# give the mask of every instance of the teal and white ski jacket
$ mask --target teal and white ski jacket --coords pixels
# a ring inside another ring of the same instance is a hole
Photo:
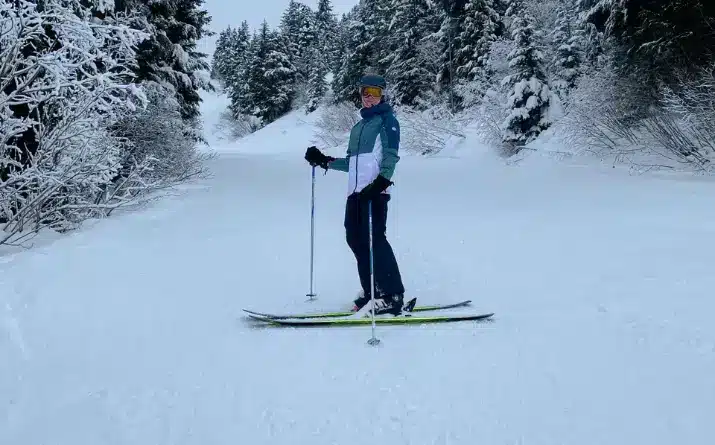
[[[351,130],[346,157],[337,159],[329,163],[328,168],[349,173],[348,190],[348,195],[359,192],[379,175],[381,175],[390,180],[393,175],[399,158],[398,154],[400,138],[400,129],[399,124],[389,104],[384,101],[370,108],[364,108],[360,110],[362,118]],[[383,193],[390,193],[392,186],[391,186]]]

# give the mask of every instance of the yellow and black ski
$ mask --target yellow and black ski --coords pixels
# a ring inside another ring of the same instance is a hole
[[[247,314],[258,316],[265,318],[278,319],[313,319],[332,318],[345,317],[353,315],[353,312],[347,311],[342,311],[315,313],[295,314],[286,314],[280,315],[253,311],[247,309],[243,309]],[[456,308],[467,306],[471,304],[472,300],[466,300],[449,304],[442,304],[415,306],[410,310],[411,313],[420,312],[435,311]],[[408,302],[407,307],[413,302]]]
[[[274,318],[257,315],[249,314],[252,319],[264,322],[270,325],[296,327],[337,327],[371,325],[372,321],[371,317],[357,317],[353,316],[320,318],[305,318],[301,319],[291,318]],[[495,314],[486,312],[485,314],[465,314],[443,315],[424,315],[416,316],[412,315],[388,316],[380,316],[375,318],[375,324],[406,325],[433,323],[441,323],[489,319]]]

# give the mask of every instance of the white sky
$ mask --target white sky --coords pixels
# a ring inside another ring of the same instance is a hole
[[[252,28],[258,28],[265,18],[273,29],[278,26],[283,13],[289,4],[289,0],[206,0],[202,7],[208,11],[212,18],[209,28],[217,34],[204,39],[198,43],[199,50],[212,55],[219,32],[229,26],[238,26],[243,20],[247,21]],[[333,11],[338,17],[347,12],[358,3],[358,0],[332,0]],[[315,10],[319,0],[299,0],[300,2],[309,6]]]

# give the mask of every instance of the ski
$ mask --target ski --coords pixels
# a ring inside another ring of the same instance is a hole
[[[250,315],[260,316],[264,318],[281,319],[317,319],[330,318],[345,317],[353,315],[354,313],[350,311],[343,311],[316,313],[294,314],[284,314],[282,315],[266,313],[244,309],[242,310]],[[411,310],[411,313],[443,310],[467,306],[471,304],[472,300],[466,300],[449,304],[443,304],[416,306]]]
[[[294,327],[339,327],[368,325],[372,323],[371,317],[314,318],[304,319],[279,319],[249,314],[252,319],[264,322],[270,325]],[[441,323],[490,319],[494,314],[492,313],[486,313],[482,314],[462,314],[448,315],[400,316],[378,317],[374,320],[376,324],[403,325],[425,324],[432,323]]]

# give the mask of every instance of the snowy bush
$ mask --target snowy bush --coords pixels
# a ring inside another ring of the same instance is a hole
[[[218,133],[216,138],[221,139],[227,137],[233,141],[252,133],[261,128],[261,120],[253,116],[240,114],[236,117],[230,109],[226,109],[220,113],[218,122],[217,122],[212,130]]]
[[[407,107],[401,107],[395,110],[400,126],[401,135],[400,150],[424,155],[435,154],[442,150],[452,138],[466,138],[462,130],[466,124],[449,111],[447,104],[442,104],[422,111]]]
[[[320,118],[316,122],[317,129],[315,135],[318,141],[325,147],[333,147],[344,144],[348,140],[349,132],[354,125],[361,119],[360,114],[353,103],[344,101],[336,104],[325,105],[321,110]]]
[[[507,89],[496,87],[488,89],[481,101],[477,111],[476,123],[477,125],[477,134],[485,144],[495,147],[503,147],[503,136],[504,134],[502,125],[506,117]]]
[[[662,149],[663,156],[684,162],[699,170],[710,169],[715,156],[715,63],[708,69],[702,70],[698,76],[692,76],[684,75],[680,76],[680,87],[676,90],[669,87],[664,87],[661,102],[662,110],[644,119],[643,126],[654,138]]]
[[[643,120],[642,127],[654,143],[649,146],[649,151],[658,155],[664,162],[660,162],[659,166],[672,168],[676,163],[688,165],[690,168],[701,171],[710,170],[712,159],[715,159],[713,155],[713,139],[707,139],[706,133],[701,133],[699,129],[686,124],[682,118],[688,118],[666,110],[655,110],[652,115]]]
[[[197,129],[189,127],[181,114],[181,107],[170,88],[149,81],[144,88],[147,99],[147,106],[139,113],[128,113],[114,125],[114,134],[124,139],[126,144],[122,153],[121,169],[115,182],[124,177],[131,177],[134,168],[141,167],[144,171],[140,177],[144,180],[159,184],[163,187],[175,183],[181,182],[202,175],[205,156],[198,153],[193,135]]]
[[[681,81],[681,89],[677,92],[669,88],[665,88],[662,102],[666,110],[675,114],[681,118],[683,131],[689,134],[694,144],[702,149],[704,154],[712,156],[715,150],[715,63],[709,69],[703,70],[701,76],[685,78]]]
[[[637,131],[639,121],[647,115],[647,111],[642,107],[641,102],[646,93],[631,79],[619,75],[610,64],[588,76],[584,76],[579,79],[576,87],[571,94],[569,111],[559,125],[567,131],[566,139],[570,141],[570,145],[599,154],[606,154],[618,157],[633,152],[641,141]]]
[[[177,123],[176,104],[168,108],[154,94],[147,98],[132,82],[136,44],[147,36],[124,25],[129,19],[117,13],[110,21],[84,20],[61,0],[46,0],[40,9],[34,2],[19,0],[13,4],[0,3],[0,148],[0,221],[3,231],[0,244],[18,243],[45,227],[61,231],[73,229],[88,218],[104,216],[116,208],[138,202],[140,198],[167,184],[167,178],[185,178],[195,173],[197,166],[192,147],[182,140],[183,130]]]
[[[579,79],[577,88],[573,92],[571,105],[564,119],[558,125],[569,145],[602,157],[612,158],[614,162],[627,163],[635,167],[658,168],[674,168],[686,165],[690,169],[703,170],[709,168],[715,152],[715,105],[712,98],[715,85],[712,70],[683,82],[678,91],[665,86],[661,101],[656,101],[651,90],[633,77],[621,74],[607,65],[602,69]]]
[[[478,82],[473,82],[460,87],[460,93],[465,99],[465,103],[476,107],[477,133],[484,142],[493,146],[501,146],[504,134],[502,125],[507,116],[507,102],[509,90],[498,83],[487,84]],[[489,68],[494,79],[503,79],[508,76],[510,68],[509,61],[509,55],[515,48],[514,40],[509,39],[498,39],[492,43],[489,53]]]

